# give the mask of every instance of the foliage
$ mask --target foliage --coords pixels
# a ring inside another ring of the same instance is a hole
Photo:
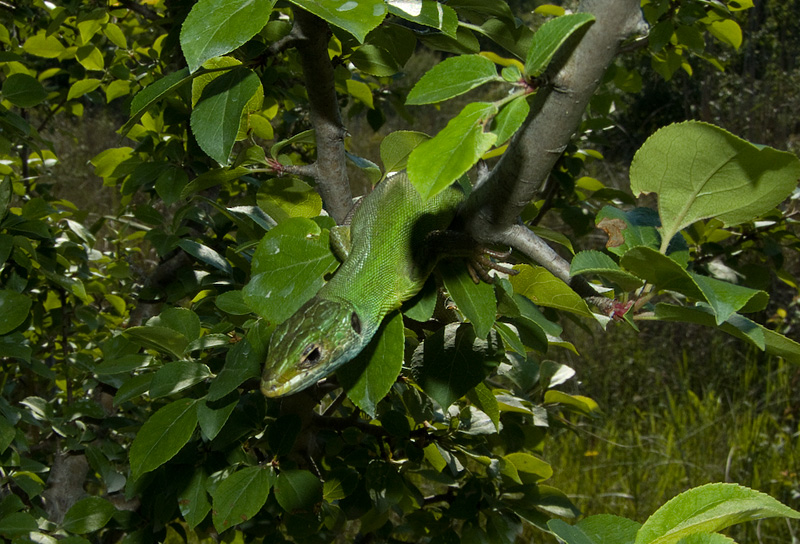
[[[598,409],[594,400],[559,389],[575,371],[549,359],[573,348],[558,321],[575,316],[596,321],[674,320],[717,327],[772,354],[797,362],[800,345],[744,314],[763,310],[768,296],[745,267],[762,246],[796,244],[789,213],[780,207],[800,178],[800,160],[787,153],[752,144],[712,125],[692,122],[663,128],[642,145],[631,167],[631,192],[656,193],[659,212],[623,206],[633,198],[583,174],[586,164],[602,157],[580,137],[560,154],[543,194],[522,215],[532,226],[557,209],[576,236],[588,231],[592,218],[610,236],[606,251],[577,252],[570,274],[594,277],[607,295],[582,296],[543,263],[519,264],[516,277],[475,285],[457,262],[441,272],[452,307],[441,309],[432,283],[386,322],[375,343],[339,375],[284,401],[265,400],[256,386],[271,330],[314,294],[337,266],[331,243],[334,199],[323,200],[304,176],[325,194],[325,172],[341,166],[314,162],[328,151],[315,83],[302,84],[321,57],[339,104],[379,128],[393,112],[408,117],[410,106],[460,98],[487,84],[502,89],[503,98],[470,101],[435,136],[399,130],[383,138],[378,163],[350,154],[353,167],[372,182],[402,167],[425,198],[457,182],[470,191],[465,175],[482,159],[492,160],[514,146],[555,72],[595,22],[588,13],[565,14],[531,28],[520,23],[506,2],[415,2],[221,1],[54,5],[36,0],[4,11],[0,121],[0,362],[3,368],[0,407],[0,535],[15,542],[199,540],[211,537],[319,542],[360,534],[383,540],[511,542],[530,527],[555,534],[566,542],[602,542],[609,531],[622,530],[636,542],[673,542],[758,516],[798,514],[751,489],[720,485],[686,491],[642,524],[593,515],[572,526],[551,517],[575,518],[579,512],[563,492],[545,483],[555,470],[542,456],[545,440],[567,413],[592,417]],[[94,108],[124,103],[131,113],[119,131],[132,143],[107,149],[91,160],[96,174],[122,195],[120,214],[97,219],[54,194],[38,177],[59,159],[42,133],[55,116],[79,117]],[[742,41],[735,14],[750,3],[643,1],[651,31],[641,50],[664,78],[705,57],[705,33],[736,48]],[[581,128],[590,140],[609,123],[615,96],[635,89],[637,74],[616,65]],[[412,85],[401,72],[420,44],[449,55]],[[161,263],[147,279],[135,276],[130,262],[148,246]],[[566,235],[538,227],[541,237],[573,248]],[[790,281],[775,251],[765,266]],[[314,57],[312,36],[324,36],[322,56]],[[161,305],[157,315],[143,316],[148,301]],[[317,32],[297,36],[304,23]]]

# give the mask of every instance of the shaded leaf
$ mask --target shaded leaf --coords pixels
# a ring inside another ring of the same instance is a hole
[[[275,497],[284,511],[289,512],[311,509],[322,497],[322,482],[313,474],[306,470],[282,470],[275,482]]]
[[[439,265],[444,285],[448,292],[455,302],[458,308],[473,325],[477,336],[485,339],[494,324],[497,310],[497,306],[493,286],[485,282],[474,283],[465,265],[456,261],[446,261]]]
[[[96,531],[100,529],[106,525],[116,511],[116,508],[109,502],[101,497],[91,496],[80,500],[70,507],[64,516],[62,524],[63,528],[68,531],[79,534],[84,534]]]
[[[503,344],[498,334],[492,331],[486,340],[477,337],[473,327],[468,324],[450,324],[428,337],[414,352],[412,359],[412,372],[422,389],[445,409],[485,379],[504,357]]]
[[[350,400],[373,418],[378,402],[388,393],[401,371],[404,352],[404,329],[401,313],[395,312],[390,316],[385,318],[375,336],[366,348],[349,363],[337,370],[337,375]]]
[[[147,472],[159,467],[173,457],[191,438],[197,423],[196,399],[181,399],[165,406],[160,409],[147,420],[136,435],[130,449],[130,460],[132,477],[137,478]]]
[[[213,500],[213,508],[212,517],[215,529],[220,533],[227,529],[244,522],[255,516],[264,504],[275,481],[273,469],[269,467],[248,467],[233,473],[222,481],[212,494]]]
[[[526,59],[524,71],[526,75],[538,76],[544,71],[560,47],[576,32],[594,21],[594,16],[589,13],[577,13],[562,16],[548,21],[534,34]]]

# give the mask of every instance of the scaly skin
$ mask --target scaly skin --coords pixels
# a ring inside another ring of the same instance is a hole
[[[408,180],[405,173],[399,173],[378,184],[373,192],[367,196],[353,217],[351,228],[352,247],[349,255],[332,279],[309,301],[276,329],[272,336],[260,388],[267,397],[278,397],[297,392],[314,384],[357,355],[371,340],[385,316],[420,291],[436,262],[436,257],[424,241],[428,233],[448,228],[464,196],[460,188],[453,186],[425,202]]]

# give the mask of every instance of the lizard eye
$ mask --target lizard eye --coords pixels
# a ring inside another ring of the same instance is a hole
[[[320,362],[322,355],[321,351],[318,345],[312,343],[307,346],[302,353],[300,362],[298,364],[298,368],[302,369],[306,369],[314,367]]]
[[[358,316],[354,311],[351,315],[351,326],[354,331],[358,334],[361,334],[361,322]]]

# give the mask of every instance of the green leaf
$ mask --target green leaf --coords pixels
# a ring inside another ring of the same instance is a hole
[[[225,364],[211,384],[206,399],[210,401],[221,399],[248,379],[258,377],[260,370],[260,366],[262,362],[248,340],[243,338],[229,351],[226,357]]]
[[[520,273],[510,279],[516,293],[523,295],[539,306],[545,306],[567,311],[587,317],[594,317],[585,301],[566,284],[544,268],[523,265],[515,267]]]
[[[230,182],[239,178],[248,173],[250,171],[245,167],[237,167],[235,168],[219,168],[213,169],[197,177],[187,184],[181,192],[181,198],[186,198],[193,194],[218,185]]]
[[[292,512],[298,510],[310,510],[322,497],[322,482],[313,474],[306,470],[282,470],[276,479],[274,492],[279,505],[287,512]]]
[[[132,99],[130,109],[130,118],[119,131],[121,136],[125,136],[138,121],[148,108],[161,98],[174,91],[183,85],[191,81],[193,77],[189,72],[189,68],[183,68],[164,77],[152,83],[147,87],[138,92]]]
[[[402,368],[405,338],[402,317],[399,311],[385,318],[375,336],[365,349],[349,363],[339,369],[336,373],[350,400],[371,417],[375,417],[378,402],[385,397],[395,382]]]
[[[538,76],[545,70],[557,51],[574,33],[592,23],[595,18],[591,13],[577,13],[559,17],[546,22],[534,35],[526,59],[524,73],[529,76]]]
[[[430,138],[425,133],[413,131],[396,131],[387,135],[382,141],[380,147],[380,155],[386,173],[403,170],[406,166],[407,160],[412,151],[421,143]]]
[[[92,44],[88,44],[78,48],[76,52],[76,59],[86,70],[93,71],[102,71],[105,69],[105,65],[103,56],[99,49]]]
[[[39,81],[35,78],[27,74],[21,73],[14,73],[9,76],[3,84],[2,91],[3,98],[15,105],[22,108],[29,108],[37,105],[47,98],[47,92]]]
[[[302,420],[297,414],[291,413],[281,416],[269,425],[267,429],[267,436],[269,447],[272,453],[276,457],[290,454],[299,435],[302,429]]]
[[[28,38],[25,42],[22,47],[25,52],[33,55],[45,58],[55,58],[61,55],[66,49],[56,36],[52,35],[47,35],[45,31],[41,30],[36,34]]]
[[[26,296],[11,290],[4,289],[0,291],[0,335],[7,334],[20,325],[27,319],[32,304],[32,300]]]
[[[550,464],[528,453],[522,452],[515,452],[504,456],[503,459],[512,464],[520,475],[532,475],[532,481],[524,483],[532,483],[548,479],[553,475],[553,470]]]
[[[188,174],[182,168],[174,167],[169,167],[159,174],[155,184],[155,188],[156,192],[163,201],[166,206],[170,206],[176,202],[181,198],[181,193],[188,183]]]
[[[735,225],[752,219],[772,209],[792,193],[800,176],[800,160],[793,154],[751,144],[714,125],[691,121],[665,127],[653,134],[636,153],[630,168],[631,188],[635,195],[652,192],[658,194],[658,207],[663,229],[662,254],[667,241],[684,228],[701,219],[716,217],[727,225]]]
[[[86,78],[75,82],[70,88],[66,99],[71,100],[82,96],[97,89],[101,84],[101,80],[92,78]]]
[[[231,315],[246,315],[252,312],[251,311],[250,307],[244,302],[243,295],[241,290],[232,290],[218,295],[215,299],[215,305],[224,312]]]
[[[650,283],[663,290],[670,290],[679,292],[696,300],[705,300],[703,293],[686,270],[679,264],[668,257],[649,247],[635,247],[623,255],[620,261],[622,267]]]
[[[667,502],[645,521],[636,537],[635,544],[672,544],[689,535],[700,533],[713,533],[735,524],[777,516],[800,519],[800,513],[782,504],[768,495],[734,484],[717,483],[701,486],[684,492]]]
[[[723,19],[725,20],[716,21],[707,27],[709,32],[720,41],[733,47],[738,50],[742,44],[743,38],[742,30],[739,24],[732,19]]]
[[[148,324],[164,326],[172,329],[184,335],[188,340],[193,341],[199,338],[201,333],[201,324],[199,316],[194,312],[188,308],[176,307],[170,307],[165,309],[156,317],[148,321]]]
[[[625,291],[631,291],[640,287],[643,285],[643,281],[639,278],[621,269],[617,263],[607,255],[598,251],[592,250],[577,252],[572,261],[570,267],[570,277],[580,274],[596,274],[617,284]]]
[[[252,278],[243,290],[244,301],[258,314],[275,323],[282,322],[290,316],[315,294],[323,284],[323,275],[335,269],[336,261],[321,233],[319,226],[311,220],[303,218],[292,218],[277,226],[267,233],[259,244],[254,255],[252,265]]]
[[[127,379],[119,388],[114,397],[114,405],[118,406],[127,401],[142,395],[148,391],[152,380],[152,374],[140,374]]]
[[[144,347],[171,354],[174,358],[179,359],[188,345],[189,341],[184,335],[170,328],[159,326],[138,326],[128,328],[123,331],[124,336],[138,343]]]
[[[522,125],[529,114],[530,108],[526,96],[520,96],[509,103],[502,108],[492,122],[491,132],[497,136],[494,145],[499,146],[503,144],[510,139],[513,135]]]
[[[340,28],[353,35],[359,42],[363,43],[368,33],[379,25],[385,17],[387,10],[383,0],[361,0],[357,2],[350,0],[291,0],[292,3],[308,11],[329,23]]]
[[[10,446],[14,439],[16,434],[16,430],[13,424],[9,422],[5,416],[0,416],[0,455]]]
[[[213,493],[213,508],[212,515],[214,526],[219,533],[229,528],[244,522],[256,515],[264,504],[275,479],[272,467],[248,467],[234,473],[223,480]]]
[[[238,404],[238,395],[230,395],[229,398],[211,405],[205,399],[197,406],[198,418],[198,423],[204,440],[209,441],[213,440],[219,433]],[[227,399],[227,404],[224,403]]]
[[[431,68],[415,85],[407,96],[406,105],[416,105],[434,103],[449,99],[462,94],[485,83],[498,80],[497,70],[495,64],[487,58],[479,55],[463,55],[448,58]]]
[[[498,432],[500,429],[500,414],[498,402],[491,389],[484,383],[482,382],[475,386],[469,396],[470,401],[485,414],[489,417]]]
[[[150,398],[157,398],[175,393],[188,388],[202,381],[211,376],[211,370],[204,364],[187,361],[178,361],[165,364],[154,374],[150,387]]]
[[[496,134],[483,132],[483,122],[494,115],[497,111],[495,104],[479,102],[467,105],[457,116],[449,121],[446,127],[431,139],[423,142],[412,151],[408,160],[407,173],[410,181],[425,199],[431,198],[443,190],[469,170],[494,143],[496,139]]]
[[[62,527],[69,532],[80,534],[85,534],[96,531],[104,527],[116,512],[116,508],[111,503],[101,497],[91,496],[82,499],[71,506],[64,516]]]
[[[498,333],[491,332],[486,340],[477,337],[473,327],[468,324],[450,324],[427,338],[414,352],[411,366],[415,379],[422,389],[445,409],[485,379],[504,357],[503,345]]]
[[[547,526],[553,534],[557,536],[559,540],[567,544],[598,544],[597,542],[589,537],[577,526],[568,524],[560,519],[553,519],[547,522]]]
[[[181,47],[191,72],[195,72],[207,60],[230,52],[244,44],[259,32],[269,20],[275,0],[200,0],[192,8],[182,25],[180,36]]]
[[[190,528],[194,528],[203,521],[211,509],[211,505],[208,499],[208,495],[206,491],[206,484],[207,476],[202,467],[196,469],[191,479],[185,488],[178,493],[178,504],[180,508],[181,514]]]
[[[204,245],[189,239],[182,239],[178,244],[182,249],[194,257],[207,264],[229,275],[233,274],[232,268],[229,262],[214,250]]]
[[[474,326],[476,335],[480,338],[486,338],[494,324],[497,311],[497,305],[493,286],[485,282],[480,282],[476,284],[463,263],[450,261],[441,263],[439,267],[444,285],[459,309],[467,319]]]
[[[299,217],[312,218],[318,216],[322,209],[322,201],[318,192],[305,182],[292,176],[276,177],[265,180],[258,190],[257,201],[259,207],[279,224],[292,217]]]
[[[7,538],[12,539],[17,536],[24,537],[39,530],[37,521],[32,515],[26,512],[16,512],[0,519],[0,534]]]
[[[197,424],[197,414],[196,405],[198,401],[194,399],[182,399],[164,406],[152,415],[144,424],[136,435],[130,449],[130,461],[132,477],[137,478],[147,472],[154,470],[176,455],[191,437]]]
[[[422,25],[437,29],[441,31],[446,35],[454,38],[458,27],[458,17],[456,12],[450,7],[434,0],[386,0],[388,7],[389,13],[396,16],[413,22]]]
[[[591,398],[579,395],[572,395],[556,390],[549,390],[545,392],[544,401],[544,405],[553,404],[560,404],[570,408],[575,411],[584,415],[592,415],[597,412],[599,408],[597,403]]]
[[[577,527],[596,544],[634,544],[636,536],[641,524],[635,521],[619,516],[604,514],[587,517],[578,522]]]
[[[350,57],[350,61],[361,71],[374,76],[381,77],[391,76],[401,71],[413,53],[417,42],[415,36],[410,30],[397,26],[383,26],[370,33],[365,43],[356,49]]]
[[[713,309],[717,320],[717,326],[725,321],[733,314],[737,312],[754,312],[762,310],[766,307],[769,297],[766,292],[748,288],[713,278],[690,272],[691,277],[701,290],[706,300]]]
[[[203,89],[202,97],[191,113],[191,128],[200,146],[206,154],[221,164],[227,164],[234,144],[238,135],[241,121],[249,102],[259,91],[263,92],[260,79],[250,69],[238,68],[217,77]]]

